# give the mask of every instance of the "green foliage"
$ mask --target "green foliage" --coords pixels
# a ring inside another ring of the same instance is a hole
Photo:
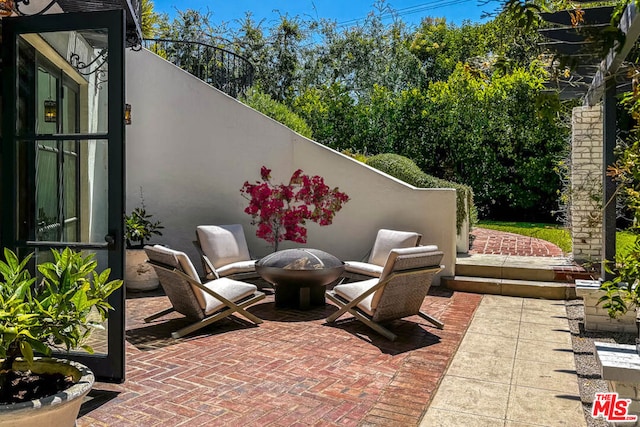
[[[621,102],[628,110],[635,124],[626,141],[620,146],[616,162],[608,167],[607,173],[618,185],[616,193],[622,196],[622,200],[634,220],[629,230],[636,236],[634,244],[624,254],[617,253],[614,262],[608,261],[605,267],[609,273],[614,274],[614,278],[601,284],[601,289],[607,293],[600,301],[608,310],[610,317],[617,317],[632,308],[637,308],[640,298],[640,291],[638,287],[640,283],[640,226],[638,222],[640,218],[640,161],[639,157],[640,149],[640,93],[636,90],[624,95]]]
[[[161,21],[161,16],[154,11],[154,4],[152,0],[141,0],[141,14],[140,18],[141,29],[143,38],[153,38],[157,31]]]
[[[615,263],[608,263],[604,265],[607,272],[614,274],[613,280],[605,281],[600,287],[601,290],[605,291],[605,295],[599,299],[598,304],[602,303],[603,308],[607,309],[610,317],[615,318],[624,314],[630,309],[635,309],[640,303],[640,240],[638,237],[634,244],[624,254],[617,254]]]
[[[93,254],[85,256],[66,247],[62,252],[52,251],[54,262],[43,263],[37,267],[43,278],[37,285],[26,267],[32,256],[32,254],[21,260],[9,249],[4,250],[4,262],[0,261],[0,273],[2,277],[0,284],[0,358],[4,358],[2,369],[10,369],[15,358],[21,355],[31,364],[35,351],[50,356],[52,347],[63,347],[67,350],[81,347],[91,353],[92,348],[84,344],[94,328],[99,328],[107,317],[108,310],[113,309],[106,299],[123,284],[121,280],[107,280],[111,270],[107,269],[100,273],[95,271],[97,265]]]
[[[302,135],[308,138],[312,138],[312,131],[303,118],[289,109],[287,106],[273,99],[268,95],[256,89],[252,89],[241,99],[244,103],[283,124]]]
[[[472,226],[475,220],[465,206],[473,207],[473,192],[470,187],[436,178],[425,173],[410,159],[394,154],[381,154],[367,159],[366,164],[401,180],[418,188],[454,188],[456,191],[456,202],[457,206],[456,220],[457,232],[461,232],[461,227],[465,219],[469,218]]]
[[[268,28],[263,21],[257,23],[248,12],[235,31],[227,30],[224,24],[214,28],[206,15],[189,10],[180,14],[166,32],[168,38],[191,39],[225,47],[249,59],[255,65],[255,82],[260,91],[248,96],[247,103],[279,121],[306,122],[300,129],[285,123],[298,132],[332,148],[371,155],[394,153],[410,158],[421,168],[440,178],[466,184],[473,188],[479,216],[495,219],[551,220],[556,208],[560,179],[554,171],[555,162],[565,147],[569,132],[557,113],[563,109],[557,96],[544,95],[542,82],[547,78],[536,59],[540,53],[535,21],[523,28],[537,8],[537,2],[515,1],[488,23],[452,25],[441,19],[425,18],[418,27],[409,27],[399,18],[388,24],[383,23],[381,16],[392,8],[381,0],[363,23],[346,27],[327,20],[316,21],[284,16]],[[277,100],[292,110],[274,105],[271,100]]]
[[[147,214],[144,206],[133,209],[131,214],[125,216],[125,240],[128,248],[142,248],[146,242],[154,235],[162,236],[162,232],[159,230],[164,228],[159,221],[151,221],[152,214]]]
[[[294,100],[293,107],[312,127],[316,140],[338,150],[349,150],[368,154],[395,153],[412,159],[420,168],[440,178],[466,184],[472,188],[478,212],[483,218],[502,219],[550,220],[552,211],[557,210],[557,191],[560,186],[560,179],[554,170],[557,160],[565,150],[569,132],[556,112],[557,98],[542,93],[544,73],[535,65],[528,69],[516,68],[507,74],[494,73],[490,76],[468,65],[459,64],[446,81],[435,82],[426,89],[414,88],[395,92],[386,87],[374,85],[366,102],[354,100],[347,87],[336,83],[329,86],[309,89]]]

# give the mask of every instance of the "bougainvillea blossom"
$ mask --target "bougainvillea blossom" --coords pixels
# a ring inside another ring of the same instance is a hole
[[[260,172],[261,180],[254,183],[245,182],[240,191],[249,201],[249,205],[243,210],[253,218],[252,223],[257,226],[256,236],[274,245],[274,250],[278,250],[278,243],[285,240],[300,243],[307,243],[307,230],[305,226],[307,219],[322,226],[330,225],[335,215],[349,199],[348,195],[339,191],[337,187],[333,189],[326,185],[322,177],[304,175],[301,169],[296,170],[291,177],[288,184],[279,184],[275,185],[271,183],[271,170],[263,165]]]

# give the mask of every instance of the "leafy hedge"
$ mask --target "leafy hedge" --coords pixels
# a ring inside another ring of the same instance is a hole
[[[460,233],[462,225],[465,219],[470,218],[471,223],[475,222],[474,214],[475,210],[473,199],[473,192],[471,187],[434,177],[423,172],[411,159],[395,154],[380,154],[367,159],[366,164],[416,187],[421,188],[454,188],[456,191],[456,201],[457,205],[456,222],[457,232]],[[465,208],[465,199],[467,202],[466,206],[470,207],[471,211],[470,214]]]
[[[294,112],[289,109],[286,105],[273,99],[267,94],[255,89],[251,89],[241,100],[243,102],[258,111],[283,124],[298,133],[308,138],[312,138],[312,131],[304,119]]]

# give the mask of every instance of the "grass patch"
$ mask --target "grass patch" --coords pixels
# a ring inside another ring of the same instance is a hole
[[[539,223],[511,222],[485,221],[479,221],[477,227],[513,233],[537,238],[548,241],[560,247],[563,252],[568,253],[572,251],[572,244],[570,232],[560,225]],[[634,244],[637,235],[627,231],[620,231],[616,233],[616,253],[623,255],[627,253],[630,246]]]

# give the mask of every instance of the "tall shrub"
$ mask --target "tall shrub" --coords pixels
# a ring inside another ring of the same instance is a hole
[[[460,233],[464,220],[468,218],[472,224],[475,220],[474,215],[473,192],[470,187],[456,183],[440,179],[424,173],[413,161],[405,157],[395,154],[381,154],[367,159],[366,164],[414,186],[420,188],[454,188],[456,191],[456,220],[457,232]]]
[[[291,129],[308,138],[312,138],[312,131],[303,118],[291,110],[285,105],[273,99],[268,95],[256,89],[252,89],[241,99],[244,103],[277,121],[283,124]]]

